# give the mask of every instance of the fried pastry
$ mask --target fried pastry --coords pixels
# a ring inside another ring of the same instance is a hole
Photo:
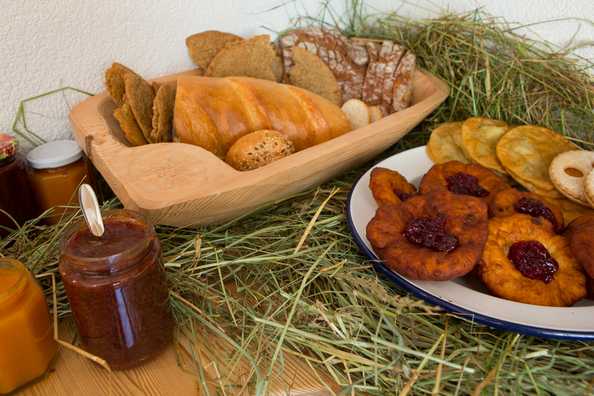
[[[466,120],[462,125],[462,148],[467,156],[475,162],[487,168],[495,171],[501,174],[506,174],[496,155],[496,146],[501,137],[508,131],[508,124],[502,121],[478,117],[473,117]]]
[[[487,235],[487,207],[481,199],[469,196],[457,195],[444,190],[415,196],[397,205],[381,205],[367,227],[367,236],[375,251],[388,267],[400,274],[411,279],[428,280],[448,280],[465,275],[471,271],[481,256]]]
[[[470,161],[464,152],[460,145],[462,137],[462,122],[448,122],[441,124],[434,129],[431,134],[428,143],[426,147],[427,153],[433,162],[438,164],[450,161],[458,161],[464,163],[469,163]]]
[[[593,253],[594,241],[594,213],[578,217],[568,225],[566,233],[572,253],[590,277],[594,279],[594,257]]]
[[[534,193],[517,191],[513,187],[496,193],[489,206],[489,212],[491,216],[498,217],[503,217],[510,216],[516,213],[521,213],[545,220],[551,227],[553,231],[558,232],[562,231],[564,224],[563,214],[560,207],[553,202],[543,199]]]
[[[565,237],[552,233],[549,227],[543,226],[542,221],[524,214],[515,214],[511,216],[490,219],[488,238],[479,267],[479,274],[484,283],[496,296],[521,303],[549,306],[569,306],[586,296],[586,279],[580,266],[571,253],[568,241]]]
[[[387,204],[398,204],[416,194],[417,194],[417,190],[415,186],[409,183],[401,174],[396,171],[381,167],[377,167],[373,169],[371,173],[369,186],[373,196],[379,206]]]
[[[496,174],[492,171],[478,164],[465,164],[458,161],[449,161],[442,164],[436,164],[426,173],[422,179],[419,190],[423,194],[434,191],[449,191],[455,194],[462,195],[467,195],[477,197],[489,203],[497,192],[509,188],[509,186],[504,179]]]

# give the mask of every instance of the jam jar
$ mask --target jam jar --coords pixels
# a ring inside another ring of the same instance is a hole
[[[57,350],[57,344],[54,339],[53,328],[51,324],[47,304],[41,289],[34,278],[27,270],[21,262],[7,258],[0,258],[0,393],[6,393],[11,392],[22,385],[44,374],[47,370]]]
[[[39,212],[27,175],[25,160],[17,154],[17,141],[15,137],[5,134],[0,133],[0,209],[5,212],[0,212],[0,237],[6,235],[10,229],[16,228],[15,220],[19,225],[28,220],[35,217],[39,214]]]
[[[106,360],[112,369],[124,369],[136,366],[156,355],[172,341],[173,321],[168,302],[168,290],[164,267],[161,260],[161,246],[153,227],[139,214],[125,210],[115,210],[103,213],[105,233],[100,237],[95,237],[83,221],[73,225],[66,233],[61,243],[61,254],[59,268],[83,348],[89,352]]]
[[[72,140],[57,140],[39,146],[29,152],[27,158],[30,170],[29,177],[39,206],[42,212],[57,206],[78,206],[77,195],[77,190],[82,181],[88,179],[88,172],[81,148]],[[51,224],[57,222],[68,209],[62,208],[56,208],[52,216],[47,219]]]

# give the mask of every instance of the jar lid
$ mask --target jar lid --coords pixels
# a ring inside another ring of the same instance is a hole
[[[26,158],[33,169],[45,169],[56,168],[71,164],[82,158],[82,151],[75,141],[71,140],[58,140],[52,142],[46,143],[37,147],[29,152]]]
[[[0,133],[0,162],[13,157],[16,155],[17,147],[17,141],[15,137],[4,133]]]

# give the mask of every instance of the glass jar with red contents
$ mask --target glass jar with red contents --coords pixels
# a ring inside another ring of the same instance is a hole
[[[0,133],[0,236],[6,235],[9,229],[13,229],[27,220],[33,218],[39,214],[39,210],[31,188],[27,174],[26,163],[24,159],[17,154],[17,140],[12,136]]]
[[[62,240],[59,269],[81,340],[83,349],[106,360],[113,369],[125,369],[138,365],[161,352],[172,339],[173,321],[168,304],[168,291],[164,268],[161,261],[161,246],[153,227],[134,211],[116,210],[104,213],[105,233],[100,237],[94,237],[83,221],[72,226]]]

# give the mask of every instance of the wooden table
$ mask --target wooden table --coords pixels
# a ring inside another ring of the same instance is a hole
[[[62,347],[47,376],[21,389],[19,394],[28,395],[82,395],[86,396],[123,395],[204,395],[202,388],[198,381],[197,368],[190,358],[188,343],[171,345],[162,355],[138,368],[112,373],[78,354]],[[338,391],[340,387],[325,376],[321,377],[300,359],[286,355],[284,369],[273,376],[269,391],[270,395],[330,395]],[[229,355],[225,349],[224,342],[211,337],[197,343],[194,350],[200,361],[203,368],[210,395],[222,394],[217,388],[221,374],[219,369]],[[239,365],[225,389],[226,395],[253,395],[253,390],[249,384],[249,368]],[[61,326],[60,338],[64,340],[72,340],[72,326],[67,323]]]

